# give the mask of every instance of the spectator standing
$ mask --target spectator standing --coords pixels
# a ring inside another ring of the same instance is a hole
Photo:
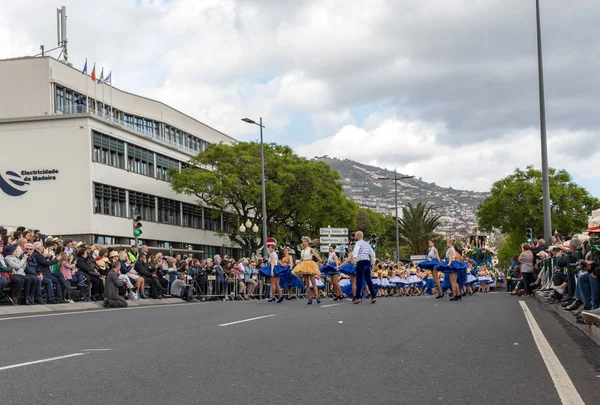
[[[527,243],[521,245],[522,251],[518,259],[521,267],[521,271],[523,279],[523,286],[527,295],[532,296],[532,292],[530,284],[532,284],[533,280],[533,276],[534,266],[533,268],[534,256],[531,250],[531,245]]]

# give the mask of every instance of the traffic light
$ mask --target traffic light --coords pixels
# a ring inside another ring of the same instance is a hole
[[[370,243],[372,248],[375,249],[377,248],[377,235],[373,233],[372,235],[371,233],[371,238]]]
[[[532,228],[526,228],[526,241],[529,243],[531,243],[533,239],[533,235]]]
[[[142,223],[140,222],[142,218],[141,215],[135,215],[133,219],[134,223],[133,224],[133,235],[136,237],[138,237],[143,233],[141,227],[142,229]]]

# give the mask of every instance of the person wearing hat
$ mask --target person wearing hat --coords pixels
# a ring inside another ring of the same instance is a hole
[[[109,261],[111,265],[117,262],[120,264],[119,272],[118,273],[118,277],[123,283],[127,288],[128,293],[132,299],[137,299],[137,295],[133,293],[134,287],[129,278],[126,274],[122,274],[120,270],[122,266],[122,264],[120,260],[118,251],[114,250],[109,253]]]

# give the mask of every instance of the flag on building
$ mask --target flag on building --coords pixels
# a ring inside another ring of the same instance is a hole
[[[104,78],[103,77],[103,67],[102,67],[100,76],[98,80],[98,82],[99,84],[103,82]]]
[[[87,58],[86,58],[84,66],[82,72],[82,74],[86,74],[87,72]]]
[[[104,83],[108,85],[111,85],[111,76],[112,72],[109,72],[109,73],[105,79],[104,78]]]
[[[94,82],[96,79],[95,66],[95,62],[93,68],[91,75],[91,78]]]

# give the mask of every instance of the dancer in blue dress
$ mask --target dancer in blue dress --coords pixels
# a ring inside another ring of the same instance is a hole
[[[454,246],[454,239],[449,239],[447,243],[446,261],[438,264],[435,269],[443,272],[448,275],[452,293],[451,301],[456,301],[461,300],[462,294],[459,288],[457,279],[459,270],[465,271],[468,266],[466,263],[456,261],[456,252]]]
[[[269,255],[268,264],[261,269],[260,273],[271,280],[271,294],[270,298],[267,302],[275,302],[276,300],[275,296],[277,293],[278,297],[277,303],[282,303],[284,298],[282,294],[282,290],[280,284],[280,277],[285,276],[289,269],[285,267],[278,264],[278,256],[275,245],[269,245],[268,249],[269,251]]]
[[[321,267],[320,270],[323,275],[329,275],[333,286],[333,291],[335,295],[334,301],[343,299],[343,293],[339,285],[340,273],[339,266],[340,262],[335,252],[335,246],[329,246],[329,254],[326,265]]]
[[[443,298],[444,296],[442,288],[441,289],[440,279],[438,275],[438,271],[435,267],[441,263],[438,251],[433,240],[429,240],[428,244],[429,246],[429,252],[427,256],[427,260],[421,262],[416,265],[420,268],[423,269],[431,270],[434,282],[435,282],[436,290],[438,294],[435,299]]]

